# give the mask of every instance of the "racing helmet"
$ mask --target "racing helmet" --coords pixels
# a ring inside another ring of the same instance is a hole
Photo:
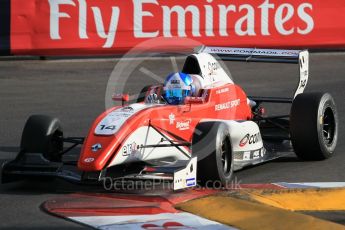
[[[164,84],[164,91],[163,96],[165,100],[166,100],[168,104],[176,105],[181,104],[183,103],[186,97],[192,95],[195,88],[192,83],[193,81],[190,75],[180,72],[176,72],[178,73],[173,73],[167,76],[167,77]]]

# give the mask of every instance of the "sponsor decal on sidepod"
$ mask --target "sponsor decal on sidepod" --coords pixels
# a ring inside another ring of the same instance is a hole
[[[188,130],[190,127],[191,119],[187,119],[189,120],[179,121],[176,123],[176,128],[182,131],[183,130]]]
[[[260,141],[261,140],[261,136],[260,133],[258,133],[251,135],[249,133],[245,135],[241,140],[239,144],[240,147],[243,147],[248,144],[254,144]]]
[[[122,155],[125,156],[131,155],[132,153],[140,148],[139,145],[138,146],[136,142],[131,142],[133,143],[130,143],[126,145],[123,146],[122,151]]]

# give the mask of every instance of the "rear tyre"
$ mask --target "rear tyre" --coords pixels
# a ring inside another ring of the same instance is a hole
[[[21,151],[25,153],[42,153],[44,157],[48,160],[56,162],[60,162],[62,157],[61,153],[63,150],[63,130],[60,122],[58,119],[43,115],[33,115],[29,117],[26,123],[22,134],[21,143]]]
[[[338,117],[335,103],[331,95],[327,93],[305,93],[297,96],[294,100],[291,108],[290,117],[290,129],[291,141],[295,152],[298,157],[304,160],[323,160],[333,156],[338,137]]]
[[[198,157],[197,172],[197,177],[199,184],[209,187],[218,187],[220,184],[226,188],[231,182],[233,171],[233,157],[231,147],[230,136],[228,127],[226,124],[219,122],[204,122],[197,125],[192,142],[192,155]]]

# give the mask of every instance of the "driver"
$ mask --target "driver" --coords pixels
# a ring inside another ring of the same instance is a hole
[[[176,105],[183,104],[185,99],[187,96],[191,96],[195,90],[195,88],[192,83],[193,81],[190,75],[182,73],[183,72],[180,72],[176,73],[169,74],[165,81],[163,90],[164,90],[163,96],[164,98],[168,104]]]

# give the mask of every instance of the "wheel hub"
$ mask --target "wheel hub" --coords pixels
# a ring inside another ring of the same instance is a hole
[[[326,144],[328,146],[332,144],[334,139],[335,129],[335,120],[333,110],[329,107],[325,109],[322,119],[322,127],[323,139]]]

